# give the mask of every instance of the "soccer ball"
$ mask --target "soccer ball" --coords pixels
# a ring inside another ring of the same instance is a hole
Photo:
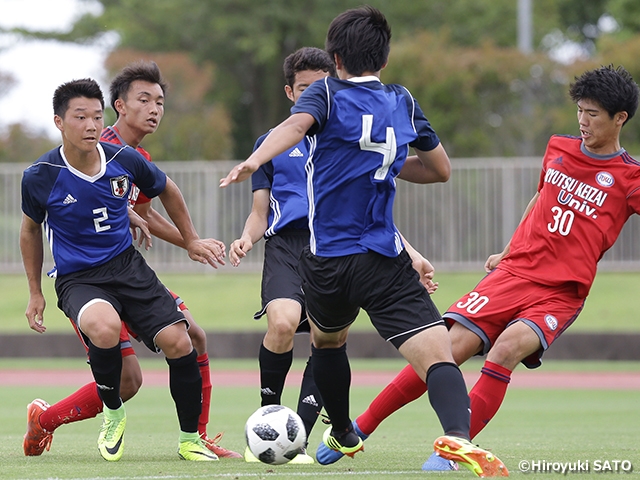
[[[262,462],[267,464],[276,465],[287,463],[304,450],[306,443],[306,433],[304,425],[298,414],[286,406],[278,405],[269,405],[260,408],[249,417],[245,426],[245,435],[247,444],[252,453]]]

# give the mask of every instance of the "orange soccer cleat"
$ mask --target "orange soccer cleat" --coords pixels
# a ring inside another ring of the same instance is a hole
[[[53,433],[49,432],[42,428],[39,421],[40,416],[44,411],[48,409],[50,405],[42,399],[34,399],[27,407],[27,431],[24,437],[23,444],[23,448],[25,456],[38,456],[42,454],[45,449],[49,452],[53,437]]]

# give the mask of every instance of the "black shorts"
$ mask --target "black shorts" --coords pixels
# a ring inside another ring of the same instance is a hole
[[[367,312],[373,325],[381,336],[397,348],[414,335],[431,326],[444,324],[441,315],[424,287],[419,281],[418,273],[414,270],[408,253],[404,250],[398,257],[390,258],[371,251],[367,253],[332,258],[314,256],[309,248],[305,248],[300,260],[299,269],[309,317],[320,330],[328,333],[341,330],[349,326],[356,318],[361,307]]]
[[[79,326],[83,309],[94,301],[105,301],[113,306],[121,318],[148,348],[155,352],[160,352],[155,343],[155,338],[160,331],[169,326],[182,321],[188,322],[176,304],[176,300],[148,265],[142,255],[133,246],[101,266],[61,276],[56,279],[55,287],[58,298],[58,307]],[[85,342],[89,340],[83,335]]]
[[[258,320],[264,315],[270,302],[277,299],[291,299],[297,301],[302,308],[299,331],[309,331],[305,308],[304,297],[301,286],[301,280],[298,271],[299,258],[304,248],[309,245],[309,239],[310,235],[308,230],[292,230],[283,231],[267,239],[265,243],[261,293],[262,309],[254,314],[254,319]]]

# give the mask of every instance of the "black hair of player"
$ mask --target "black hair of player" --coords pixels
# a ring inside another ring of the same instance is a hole
[[[366,72],[379,72],[387,62],[390,49],[391,29],[384,15],[376,8],[366,5],[357,8],[348,10],[337,16],[330,24],[325,43],[325,50],[333,57],[337,55],[341,60],[344,68],[350,75],[359,76]]]
[[[628,116],[625,123],[633,117],[638,107],[639,97],[639,87],[626,69],[622,66],[615,67],[612,64],[588,71],[577,77],[575,82],[570,85],[569,94],[573,102],[577,103],[581,100],[589,100],[597,103],[608,113],[611,119],[618,112],[627,112]]]
[[[84,78],[67,82],[57,87],[54,93],[53,100],[53,110],[55,115],[63,118],[69,107],[70,101],[75,98],[83,97],[91,99],[98,99],[104,111],[104,99],[102,91],[100,87],[96,81],[90,78]]]
[[[118,116],[120,116],[115,106],[116,100],[120,98],[126,101],[127,95],[133,82],[138,80],[154,84],[158,84],[161,88],[164,96],[168,87],[162,76],[158,65],[152,61],[138,61],[128,65],[119,73],[114,78],[110,85],[110,94],[111,106]]]
[[[283,65],[283,71],[286,84],[293,88],[296,74],[302,71],[321,71],[326,72],[331,76],[335,77],[336,74],[333,59],[327,52],[321,49],[313,47],[303,47],[292,53],[285,58]]]

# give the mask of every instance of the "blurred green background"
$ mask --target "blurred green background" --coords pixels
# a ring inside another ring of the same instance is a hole
[[[253,320],[253,315],[260,307],[260,274],[230,274],[217,273],[205,275],[192,274],[188,275],[161,274],[160,278],[166,286],[181,296],[199,324],[207,331],[245,331],[266,330],[266,320],[258,321]],[[640,273],[630,272],[621,273],[601,272],[597,276],[586,306],[578,319],[570,328],[569,332],[640,332],[640,323],[637,313],[640,309],[640,297],[635,297],[640,289]],[[25,275],[0,275],[0,310],[2,314],[0,333],[30,333],[24,314],[28,300],[28,289]],[[483,272],[473,273],[447,273],[437,274],[435,280],[439,282],[439,289],[432,297],[441,312],[445,311],[450,305],[472,289],[483,276]],[[49,332],[72,333],[69,322],[57,307],[52,279],[43,278],[43,287],[48,304],[45,313],[45,324]],[[366,315],[362,314],[352,327],[352,331],[374,331]]]

